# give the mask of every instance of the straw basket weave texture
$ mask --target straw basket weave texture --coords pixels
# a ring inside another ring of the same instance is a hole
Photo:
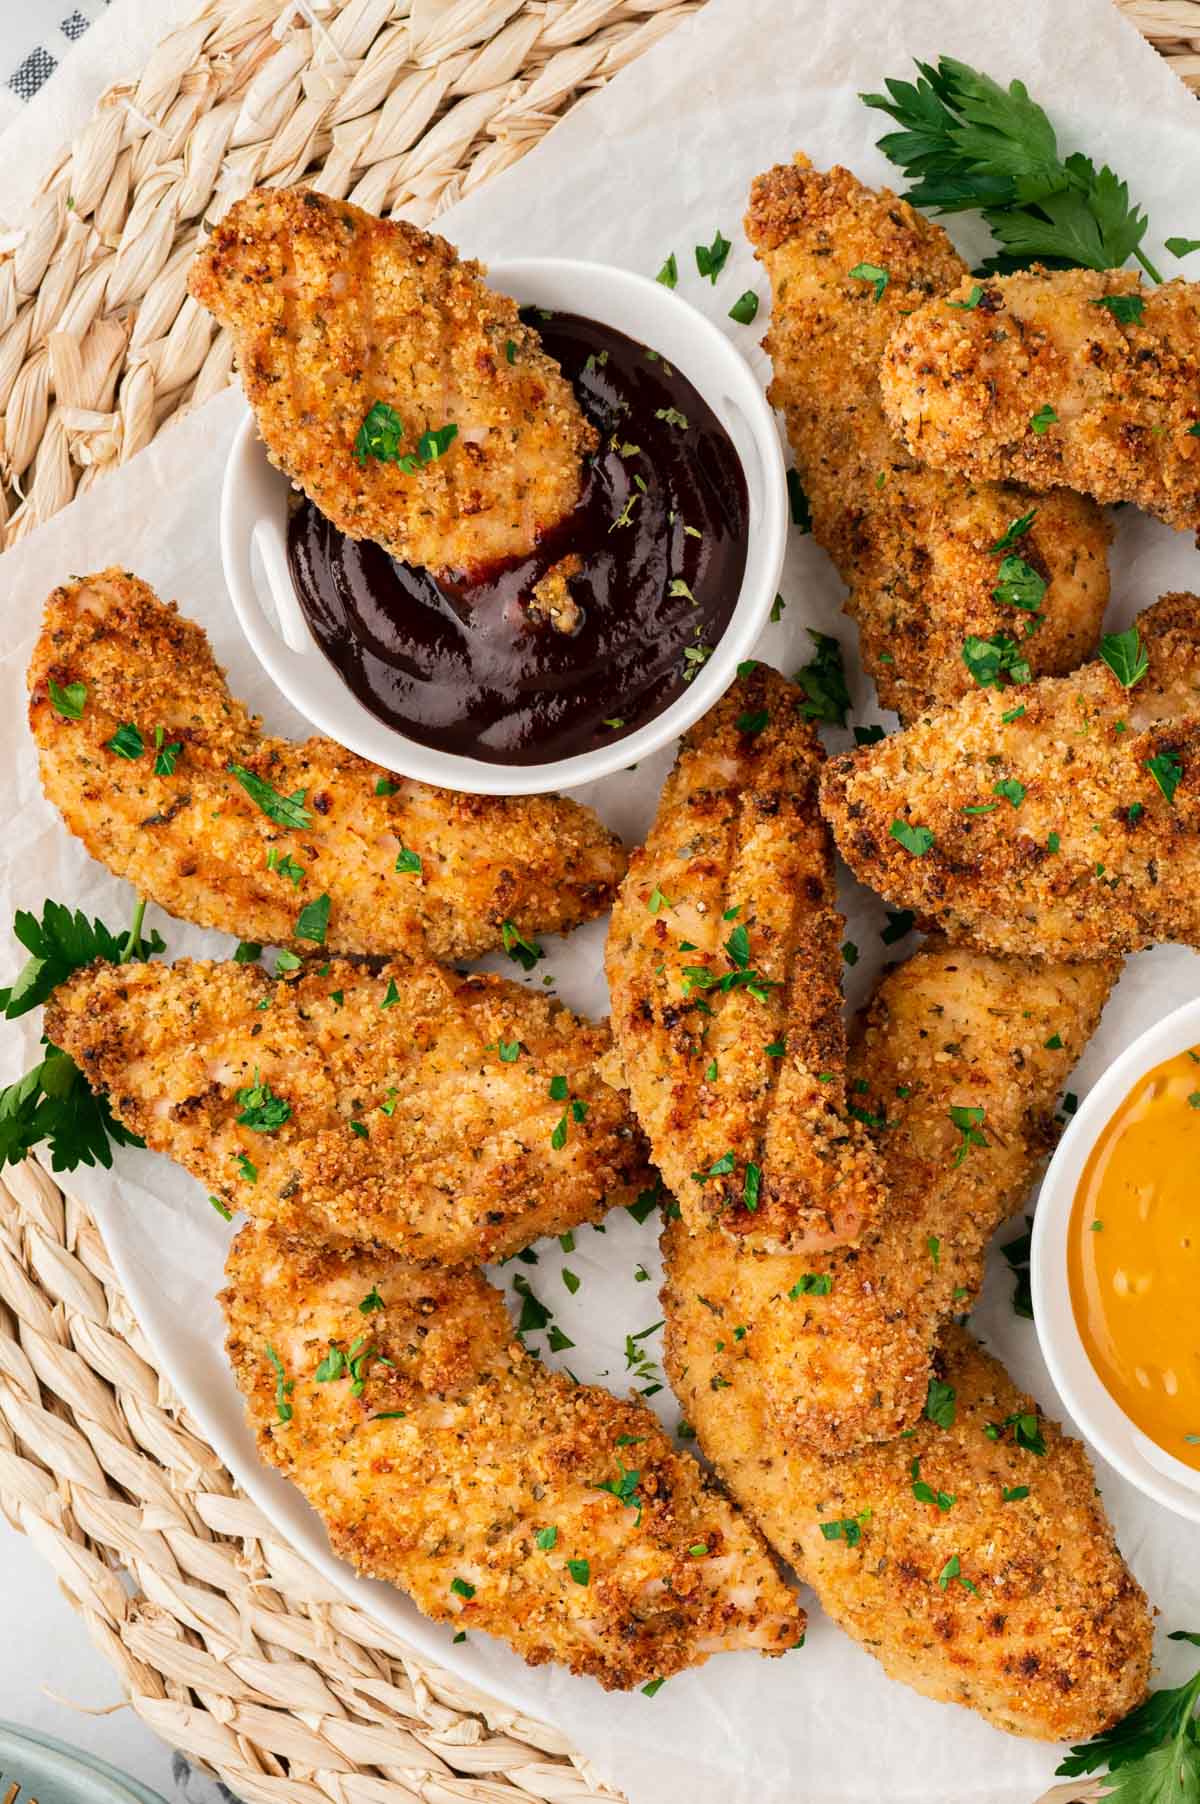
[[[0,249],[0,519],[7,547],[231,379],[231,344],[186,295],[186,269],[204,222],[255,183],[309,182],[371,208],[424,221],[523,155],[578,98],[607,81],[702,2],[698,0],[211,0],[196,18],[164,39],[139,78],[114,86],[43,185],[26,222]],[[554,1729],[521,1716],[419,1660],[295,1555],[242,1495],[168,1388],[117,1284],[94,1220],[32,1162],[0,1183],[0,1508],[49,1561],[140,1716],[166,1740],[216,1771],[248,1804],[514,1804],[532,1798],[567,1804],[614,1799]],[[1189,84],[1200,91],[1200,0],[1116,0]],[[1092,1797],[1095,1787],[1065,1786],[1047,1799]]]

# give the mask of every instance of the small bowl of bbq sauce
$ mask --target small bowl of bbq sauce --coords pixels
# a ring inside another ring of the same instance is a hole
[[[573,787],[630,766],[683,731],[725,692],[769,617],[784,556],[788,511],[783,460],[773,416],[757,378],[721,330],[664,286],[620,269],[577,261],[529,259],[491,266],[489,283],[515,298],[564,372],[599,436],[577,508],[526,557],[459,584],[394,560],[376,543],[346,538],[268,462],[251,414],[238,431],[226,470],[221,509],[222,564],[236,613],[255,655],[283,693],[324,735],[392,771],[463,792],[518,794]]]

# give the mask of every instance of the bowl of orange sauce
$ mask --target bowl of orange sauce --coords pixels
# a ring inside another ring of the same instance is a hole
[[[1049,1372],[1070,1414],[1101,1457],[1150,1497],[1191,1520],[1200,1521],[1200,1005],[1200,999],[1186,1004],[1148,1030],[1109,1066],[1079,1109],[1051,1161],[1035,1216],[1031,1255],[1031,1281],[1035,1320]]]

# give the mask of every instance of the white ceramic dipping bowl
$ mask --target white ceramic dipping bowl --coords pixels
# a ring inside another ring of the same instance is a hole
[[[1150,1069],[1200,1042],[1200,998],[1172,1012],[1141,1035],[1107,1069],[1090,1092],[1064,1134],[1048,1168],[1034,1218],[1031,1257],[1031,1286],[1035,1320],[1043,1355],[1063,1403],[1085,1437],[1112,1467],[1150,1498],[1189,1520],[1200,1522],[1200,1474],[1162,1449],[1135,1425],[1105,1387],[1087,1354],[1075,1319],[1068,1279],[1068,1240],[1075,1195],[1086,1164],[1100,1134],[1140,1078]]]
[[[710,708],[727,689],[767,621],[782,567],[788,523],[785,472],[776,425],[758,379],[721,330],[665,286],[615,267],[573,260],[525,259],[491,265],[488,282],[522,304],[573,312],[617,329],[658,352],[690,380],[712,408],[733,442],[744,472],[749,500],[747,556],[742,583],[729,623],[711,656],[682,694],[654,720],[607,746],[546,763],[511,765],[447,753],[412,740],[371,713],[348,688],[313,636],[298,603],[289,574],[286,539],[288,480],[269,463],[250,413],[235,437],[223,484],[220,525],[223,571],[239,622],[255,654],[278,688],[320,732],[388,770],[450,789],[478,793],[527,794],[573,787],[626,768],[668,742]]]

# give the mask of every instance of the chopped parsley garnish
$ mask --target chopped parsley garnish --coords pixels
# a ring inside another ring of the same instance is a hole
[[[962,1576],[960,1558],[957,1554],[951,1556],[947,1561],[938,1576],[938,1585],[943,1591],[947,1589],[952,1580],[956,1580],[966,1589],[972,1593],[976,1594],[976,1588],[974,1584]]]
[[[1148,654],[1136,625],[1123,632],[1103,635],[1098,654],[1124,688],[1133,688],[1149,670]]]
[[[156,752],[153,767],[154,773],[158,775],[172,775],[182,749],[182,742],[178,740],[164,745],[165,729],[159,724],[154,731],[154,740]]]
[[[627,1205],[627,1212],[638,1223],[644,1223],[660,1201],[663,1193],[661,1181],[653,1187],[640,1192],[634,1203]]]
[[[786,473],[786,481],[792,522],[802,534],[812,533],[812,519],[810,506],[796,468],[789,468]]]
[[[240,1174],[244,1180],[252,1184],[256,1184],[258,1179],[258,1168],[245,1153],[240,1152],[234,1156],[235,1162],[238,1166]]]
[[[814,1295],[823,1296],[831,1294],[833,1286],[833,1276],[828,1273],[803,1273],[787,1292],[789,1299],[798,1300],[801,1295]]]
[[[835,638],[810,628],[808,633],[816,648],[813,658],[796,673],[793,679],[803,692],[806,699],[799,710],[805,718],[844,727],[850,703],[840,642]]]
[[[381,1009],[386,1009],[394,1006],[400,1001],[399,992],[395,981],[392,977],[388,983],[384,999],[380,1005]]]
[[[693,1171],[691,1175],[693,1180],[698,1183],[703,1184],[713,1178],[729,1175],[734,1171],[736,1162],[734,1153],[729,1151],[714,1160],[708,1171]]]
[[[420,874],[422,870],[422,860],[420,854],[402,845],[395,861],[394,869],[396,873],[407,874]]]
[[[1024,1500],[1030,1493],[1030,1487],[1026,1485],[1011,1486],[1002,1489],[1002,1501],[1007,1503]]]
[[[274,1133],[292,1116],[291,1104],[276,1094],[268,1083],[262,1083],[256,1069],[254,1083],[236,1091],[235,1098],[242,1111],[236,1118],[238,1124],[263,1133]]]
[[[51,677],[48,681],[49,698],[53,709],[62,718],[77,721],[82,718],[88,692],[87,685],[79,681],[70,683],[61,688]]]
[[[289,879],[294,888],[299,886],[304,874],[304,869],[287,854],[281,858],[276,848],[272,847],[268,852],[266,868]]]
[[[930,1235],[926,1239],[926,1247],[935,1268],[940,1267],[941,1251],[941,1241],[938,1236]]]
[[[520,1056],[523,1044],[518,1040],[507,1041],[501,1038],[496,1045],[501,1062],[510,1064],[516,1062]]]
[[[676,288],[678,281],[678,268],[676,256],[672,251],[662,265],[655,279],[659,283],[671,289]]]
[[[141,757],[145,749],[142,734],[134,723],[129,722],[121,724],[111,739],[107,743],[107,748],[127,761],[133,761]]]
[[[294,1381],[287,1380],[285,1369],[278,1353],[271,1344],[266,1343],[266,1354],[276,1373],[275,1402],[277,1418],[282,1423],[289,1423],[293,1417],[293,1406],[288,1400],[294,1389]]]
[[[781,594],[777,593],[772,604],[769,618],[771,623],[778,623],[785,609],[786,604]]]
[[[404,435],[404,424],[394,409],[385,402],[375,402],[364,418],[355,439],[354,456],[360,466],[365,466],[368,456],[380,462],[394,463],[402,472],[409,474],[442,456],[458,434],[457,425],[451,424],[424,432],[418,440],[416,452],[402,455],[399,448]]]
[[[881,300],[890,280],[890,272],[874,264],[861,262],[847,272],[850,279],[869,283],[873,288],[875,305]]]
[[[769,710],[763,709],[752,712],[745,712],[737,717],[736,726],[738,732],[748,738],[756,737],[760,733],[768,726],[770,719]]]
[[[729,310],[728,316],[737,323],[750,324],[756,317],[759,306],[759,298],[755,291],[746,289]]]
[[[373,1285],[372,1288],[358,1305],[359,1314],[368,1315],[384,1309],[385,1303],[377,1288]]]
[[[1036,507],[1010,522],[1004,533],[988,548],[990,554],[997,555],[1010,551],[1017,542],[1028,533],[1036,517],[1038,510]]]
[[[978,306],[984,292],[981,284],[975,283],[971,288],[966,298],[960,301],[946,301],[947,307],[954,310],[972,311]]]
[[[301,789],[286,797],[270,784],[239,764],[231,762],[227,768],[235,777],[250,798],[267,816],[278,824],[295,829],[307,828],[311,824],[312,814],[303,806],[305,791]]]
[[[1164,241],[1166,249],[1174,256],[1180,259],[1200,249],[1200,239],[1189,239],[1177,236],[1168,238]]]
[[[377,780],[374,789],[375,796],[384,797],[397,793],[399,785],[386,776]]]
[[[859,956],[859,948],[854,942],[847,940],[841,947],[842,958],[850,968],[857,964]]]
[[[981,1131],[981,1125],[986,1117],[984,1107],[964,1106],[953,1106],[948,1111],[949,1119],[960,1135],[960,1140],[953,1162],[953,1168],[959,1167],[964,1161],[972,1147],[988,1148],[989,1143]]]
[[[567,1560],[567,1569],[574,1582],[585,1587],[590,1583],[590,1562],[585,1557]]]
[[[1059,852],[1061,843],[1060,836],[1057,831],[1051,831],[1047,838],[1046,848],[1048,853],[1055,854]]]
[[[1048,429],[1050,425],[1058,421],[1058,416],[1053,407],[1047,404],[1043,406],[1030,416],[1030,427],[1036,435],[1044,435]]]
[[[891,946],[907,936],[913,929],[916,917],[913,911],[909,910],[892,911],[886,910],[888,925],[879,932],[882,943]]]
[[[761,1185],[761,1168],[753,1162],[748,1162],[746,1166],[743,1193],[743,1204],[752,1213],[757,1211]]]
[[[730,241],[724,238],[718,228],[710,246],[695,246],[694,251],[696,264],[699,275],[703,278],[707,277],[715,285],[717,278],[724,266],[731,248]]]
[[[854,1547],[860,1543],[862,1535],[862,1528],[871,1519],[872,1511],[868,1509],[860,1512],[857,1517],[841,1519],[823,1522],[818,1525],[823,1538],[828,1541],[843,1540],[848,1547]]]
[[[956,1388],[948,1383],[935,1377],[931,1377],[928,1384],[927,1395],[924,1411],[925,1417],[941,1429],[948,1429],[954,1425],[956,1411]]]
[[[476,1587],[460,1577],[455,1577],[451,1582],[450,1588],[452,1592],[461,1597],[468,1600],[476,1596]]]
[[[685,664],[683,675],[684,683],[690,683],[703,665],[712,655],[713,648],[705,643],[700,643],[694,646],[686,646],[683,653]]]
[[[1144,312],[1145,299],[1140,294],[1114,294],[1096,298],[1091,304],[1105,309],[1120,323],[1139,323]]]
[[[932,848],[935,842],[934,832],[926,826],[913,826],[898,818],[892,821],[889,830],[890,836],[894,839],[911,855],[915,857],[925,856]]]
[[[1006,778],[998,781],[994,784],[992,793],[1009,802],[1014,809],[1019,807],[1025,798],[1027,791],[1025,786],[1018,780],[1014,778]]]
[[[652,892],[647,904],[649,912],[653,915],[657,915],[663,907],[674,908],[673,904],[660,887],[656,886]]]
[[[1146,761],[1146,767],[1167,802],[1173,805],[1174,795],[1183,774],[1183,767],[1179,758],[1171,752],[1162,752]]]
[[[688,429],[688,417],[673,407],[662,409],[657,409],[654,416],[668,425],[684,431]]]
[[[1007,675],[1014,683],[1025,683],[1031,679],[1031,668],[1017,643],[1007,634],[999,633],[989,638],[970,635],[964,640],[962,653],[963,661],[977,685],[983,687],[1000,686],[1000,677]]]
[[[540,960],[545,956],[543,948],[537,942],[525,938],[511,920],[506,919],[502,924],[502,938],[503,948],[513,962],[518,964],[526,971],[532,971]]]
[[[883,726],[874,723],[866,726],[856,726],[852,729],[856,746],[861,747],[881,742],[885,737]]]
[[[537,1532],[535,1539],[537,1547],[543,1551],[550,1551],[555,1547],[558,1536],[557,1526],[548,1525]]]
[[[210,1194],[208,1198],[209,1203],[225,1222],[233,1222],[233,1213],[219,1197]]]
[[[1045,579],[1021,558],[1008,554],[1000,563],[997,583],[992,592],[995,600],[1002,605],[1013,606],[1028,612],[1036,612],[1039,608],[1047,587]]]
[[[1000,1441],[1008,1429],[1012,1428],[1015,1445],[1038,1457],[1045,1457],[1046,1446],[1038,1413],[1034,1411],[1016,1411],[999,1423],[988,1423],[984,1429],[985,1436],[992,1441]]]
[[[661,1688],[665,1682],[665,1679],[660,1677],[649,1682],[641,1688],[642,1694],[648,1697],[653,1697]]]
[[[951,1510],[956,1500],[955,1495],[936,1490],[920,1477],[920,1459],[914,1458],[911,1463],[910,1472],[912,1495],[916,1501],[933,1505],[944,1513]]]
[[[301,910],[297,918],[294,930],[295,937],[316,944],[324,944],[331,908],[331,900],[328,894],[324,894],[318,898],[306,904]]]
[[[595,1484],[591,1488],[611,1494],[619,1503],[636,1511],[634,1527],[640,1526],[644,1501],[637,1489],[641,1476],[640,1470],[626,1468],[618,1457],[616,1462],[619,1477]]]

